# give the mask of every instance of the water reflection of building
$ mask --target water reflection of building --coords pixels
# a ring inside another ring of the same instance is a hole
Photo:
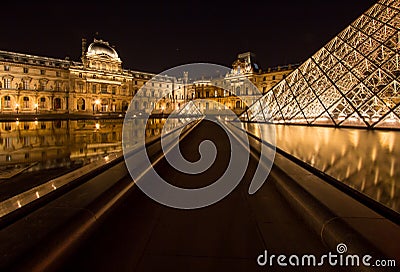
[[[123,69],[122,61],[115,48],[105,41],[96,39],[87,46],[85,38],[82,43],[81,61],[72,61],[67,58],[63,59],[50,58],[10,52],[0,51],[0,114],[23,114],[70,113],[85,114],[108,113],[124,113],[127,109],[132,98],[142,86],[148,99],[140,100],[141,104],[133,105],[134,109],[138,111],[154,110],[154,113],[169,113],[182,107],[186,101],[199,98],[204,98],[221,101],[227,107],[239,113],[243,111],[246,105],[236,95],[246,95],[246,89],[243,85],[243,78],[249,79],[261,92],[265,93],[292,70],[293,66],[279,67],[262,71],[256,62],[254,54],[250,53],[239,54],[231,72],[225,77],[231,84],[225,92],[217,86],[215,80],[201,82],[187,83],[190,76],[186,73],[180,78],[161,76],[154,78],[155,74]],[[153,79],[150,84],[143,86],[151,79]],[[154,98],[161,100],[154,104]]]
[[[50,168],[62,166],[67,162],[80,160],[85,161],[99,156],[122,151],[122,130],[123,120],[119,119],[107,119],[105,120],[59,120],[55,121],[15,122],[4,122],[0,123],[0,165],[5,166],[27,165],[38,162],[44,167]],[[146,131],[146,137],[151,137],[160,135],[165,119],[150,119]]]
[[[17,122],[6,122],[0,124],[0,165],[7,165],[26,164],[40,161],[55,162],[66,157],[69,157],[70,151],[68,143],[68,139],[69,133],[67,121],[41,122]]]

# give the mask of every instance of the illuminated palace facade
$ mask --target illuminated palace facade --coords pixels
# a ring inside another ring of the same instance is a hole
[[[213,101],[217,103],[202,102],[194,103],[201,111],[205,110],[209,112],[221,110],[221,106],[231,110],[240,115],[246,108],[255,102],[254,95],[251,91],[251,86],[247,85],[250,83],[257,87],[258,91],[263,94],[267,92],[295,69],[298,65],[277,66],[279,67],[269,68],[265,71],[261,69],[256,60],[255,53],[247,52],[238,55],[236,60],[232,63],[232,68],[228,74],[223,77],[218,79],[202,80],[195,81],[191,86],[188,86],[190,92],[195,99],[204,99]]]
[[[132,98],[143,85],[155,76],[155,74],[136,71],[123,68],[121,60],[116,50],[107,42],[95,39],[87,47],[86,40],[82,38],[82,50],[81,61],[75,61],[37,56],[4,51],[0,51],[0,114],[4,115],[11,114],[89,114],[124,113],[127,109]],[[294,69],[294,66],[290,66],[272,68],[262,71],[256,63],[254,53],[245,53],[239,55],[233,66],[232,72],[225,77],[232,83],[232,93],[228,94],[216,87],[212,81],[197,82],[184,86],[184,80],[166,76],[158,76],[156,81],[153,80],[151,86],[145,86],[149,101],[141,100],[141,105],[133,105],[135,110],[142,111],[150,110],[154,113],[169,113],[181,107],[185,101],[200,98],[214,99],[238,113],[244,112],[246,106],[236,95],[244,94],[245,90],[241,90],[241,83],[245,77],[256,85],[261,92],[265,93]],[[155,106],[150,98],[157,98],[161,99]],[[171,93],[166,97],[162,97],[162,93]]]

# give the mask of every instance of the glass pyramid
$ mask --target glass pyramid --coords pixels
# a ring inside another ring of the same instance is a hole
[[[257,101],[240,117],[245,120],[262,122],[306,124],[373,128],[377,127],[388,128],[400,128],[400,59],[399,55],[400,43],[400,0],[382,0],[373,6],[311,57]]]
[[[178,113],[177,115],[180,116],[202,116],[203,114],[197,107],[193,102],[194,101],[189,101]]]

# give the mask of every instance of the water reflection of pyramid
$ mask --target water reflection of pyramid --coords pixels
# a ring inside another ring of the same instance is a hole
[[[355,21],[299,67],[251,106],[241,117],[251,121],[263,121],[280,123],[318,124],[325,125],[344,126],[400,128],[400,85],[399,77],[400,73],[399,62],[400,36],[399,30],[400,24],[400,0],[381,0]]]

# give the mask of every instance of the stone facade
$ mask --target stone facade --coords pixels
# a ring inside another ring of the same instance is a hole
[[[96,39],[87,47],[86,40],[82,39],[81,61],[75,61],[43,57],[4,51],[0,51],[0,114],[51,114],[55,113],[84,114],[108,114],[112,113],[123,114],[127,109],[131,100],[141,87],[146,96],[133,106],[136,111],[151,111],[155,113],[169,113],[181,107],[186,101],[199,98],[205,98],[217,101],[239,114],[246,108],[245,103],[235,95],[246,95],[247,91],[243,84],[243,79],[248,78],[263,94],[287,75],[295,67],[291,66],[272,68],[262,71],[255,61],[255,55],[250,52],[239,54],[230,73],[224,78],[231,83],[230,92],[218,87],[218,82],[204,81],[186,84],[188,75],[180,79],[165,76],[154,79],[155,74],[130,70],[122,68],[122,62],[116,50],[107,42]],[[154,98],[160,99],[154,106]],[[152,82],[144,86],[152,78]]]

